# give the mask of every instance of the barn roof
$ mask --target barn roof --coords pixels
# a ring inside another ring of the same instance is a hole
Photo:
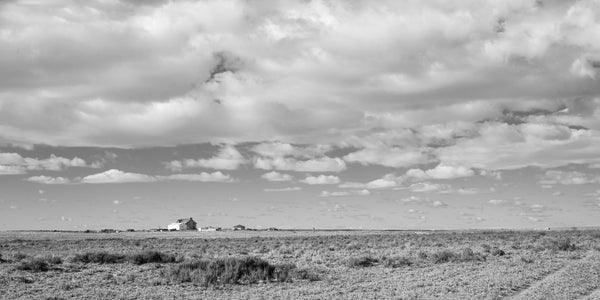
[[[176,223],[187,223],[191,221],[194,221],[195,222],[191,217],[190,218],[182,219],[178,219]]]

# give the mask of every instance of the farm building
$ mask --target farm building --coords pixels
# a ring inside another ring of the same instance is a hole
[[[246,230],[246,227],[243,225],[235,225],[234,227],[233,225],[233,230]]]
[[[198,228],[198,231],[220,231],[223,229],[219,227],[209,226],[207,227],[202,227]]]
[[[191,217],[187,219],[179,219],[175,222],[168,225],[167,227],[169,231],[179,231],[192,230],[196,230],[197,228],[197,224]]]

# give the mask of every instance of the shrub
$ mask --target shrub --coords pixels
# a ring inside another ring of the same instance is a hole
[[[539,241],[536,246],[535,249],[539,251],[545,250],[564,251],[573,251],[577,249],[577,246],[568,238],[546,238]]]
[[[481,247],[484,253],[490,253],[491,247],[490,245],[486,244],[482,244]]]
[[[0,252],[0,263],[3,263],[7,261],[2,258],[2,254]]]
[[[569,238],[561,238],[563,239],[554,240],[552,244],[556,249],[563,251],[573,251],[577,248],[575,244],[571,242]]]
[[[492,255],[495,256],[503,256],[507,253],[501,249],[497,248],[493,248],[491,252]]]
[[[347,260],[347,265],[350,267],[369,267],[374,266],[377,262],[378,264],[378,260],[369,256],[360,256],[358,257],[352,257]]]
[[[16,269],[21,270],[25,270],[35,272],[44,272],[49,270],[49,264],[44,259],[40,258],[33,258],[35,259],[31,259],[20,262],[16,267]]]
[[[63,261],[61,257],[52,255],[48,255],[43,258],[47,263],[54,265],[62,264]]]
[[[294,274],[295,278],[297,278],[303,280],[307,280],[312,282],[321,280],[320,276],[315,272],[314,271],[309,269],[304,268],[302,269],[296,269],[295,273]]]
[[[116,263],[122,263],[126,261],[126,256],[124,255],[105,252],[86,252],[88,253],[77,254],[72,258],[72,262],[89,263],[97,263],[101,264]]]
[[[183,263],[173,266],[162,274],[170,280],[177,282],[191,282],[206,286],[216,286],[226,284],[250,284],[262,281],[266,282],[271,281],[285,282],[291,281],[292,277],[291,273],[295,266],[291,264],[277,265],[272,265],[266,261],[256,257],[229,257],[210,260],[201,260]]]
[[[13,258],[14,260],[19,261],[26,259],[28,257],[27,255],[20,252],[19,252],[15,254],[14,253]]]
[[[436,264],[444,263],[449,262],[455,259],[456,255],[455,253],[449,250],[442,250],[431,254],[431,260]]]
[[[382,258],[382,263],[383,261],[384,266],[388,267],[395,268],[406,266],[410,266],[412,265],[412,261],[408,258],[403,256],[398,256],[394,257],[386,257]]]
[[[458,254],[457,260],[464,262],[469,261],[478,261],[485,260],[485,259],[481,254],[473,252],[471,248],[467,247],[468,248],[464,248],[461,252],[459,256]]]
[[[521,256],[520,259],[523,262],[528,263],[532,263],[534,262],[534,258],[530,256]]]
[[[139,265],[149,263],[172,263],[176,262],[176,257],[171,254],[166,254],[161,252],[155,251],[145,251],[140,253],[132,255],[130,259],[133,263]]]

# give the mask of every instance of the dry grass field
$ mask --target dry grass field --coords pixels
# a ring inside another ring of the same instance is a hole
[[[395,232],[373,231],[343,232],[312,232],[296,231],[260,232],[116,233],[112,234],[86,233],[0,232],[0,298],[5,299],[600,299],[600,231],[579,231],[524,232],[520,231],[467,232]]]

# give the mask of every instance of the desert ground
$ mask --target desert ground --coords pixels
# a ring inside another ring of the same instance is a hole
[[[289,231],[157,232],[87,233],[43,232],[0,232],[0,298],[5,299],[600,299],[600,230],[565,230],[561,231],[427,231],[421,232],[399,231]]]

